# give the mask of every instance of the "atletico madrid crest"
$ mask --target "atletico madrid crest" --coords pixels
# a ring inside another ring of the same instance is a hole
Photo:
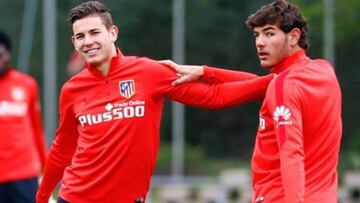
[[[127,80],[123,81],[120,81],[119,83],[120,95],[126,98],[130,98],[131,97],[135,94],[135,84],[134,80]]]

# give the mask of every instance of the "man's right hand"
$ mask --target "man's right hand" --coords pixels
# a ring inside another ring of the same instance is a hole
[[[165,65],[174,69],[177,73],[178,79],[172,82],[172,85],[177,85],[197,80],[204,74],[204,68],[203,66],[191,65],[180,65],[170,60],[163,60],[161,61],[157,61],[161,64]]]

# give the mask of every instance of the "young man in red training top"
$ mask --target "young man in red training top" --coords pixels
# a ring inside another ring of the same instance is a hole
[[[32,77],[15,70],[8,64],[10,59],[11,45],[10,37],[2,31],[0,31],[0,203],[34,203],[38,184],[38,178],[45,164],[46,154],[46,148],[43,128],[42,125],[39,101],[39,92],[36,82]]]
[[[259,113],[259,124],[252,161],[253,193],[253,203],[317,203],[321,202],[332,203],[337,203],[337,191],[338,181],[337,168],[342,130],[341,111],[341,94],[338,82],[333,69],[327,61],[319,59],[315,60],[309,59],[304,52],[308,48],[307,31],[307,23],[296,5],[283,0],[278,0],[264,6],[248,18],[246,24],[254,33],[257,51],[261,66],[278,74],[277,78],[270,83],[266,93],[265,99]],[[196,79],[201,76],[207,77],[208,69],[200,66],[182,66],[169,62],[163,62],[173,67],[184,76],[173,83],[178,84]],[[233,80],[227,77],[228,71],[224,75],[218,70],[216,74],[212,74],[212,78],[220,78],[224,81]]]
[[[58,182],[63,180],[59,192],[59,202],[86,203],[135,203],[144,202],[149,188],[151,176],[155,167],[159,146],[159,132],[163,101],[165,97],[187,104],[201,107],[216,108],[237,104],[258,98],[265,94],[268,83],[272,80],[273,76],[257,77],[253,74],[243,73],[237,73],[237,77],[247,81],[211,85],[199,82],[192,83],[174,87],[170,83],[177,78],[175,71],[148,58],[144,58],[124,56],[115,46],[118,34],[118,29],[112,22],[111,14],[105,5],[96,1],[90,1],[81,4],[70,11],[68,20],[71,26],[73,33],[72,41],[76,50],[82,55],[86,62],[86,68],[66,82],[62,88],[60,99],[60,118],[55,140],[52,145],[46,165],[43,178],[37,196],[37,203],[46,203]]]

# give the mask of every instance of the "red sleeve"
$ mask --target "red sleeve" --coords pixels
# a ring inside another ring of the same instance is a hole
[[[74,98],[71,95],[67,89],[63,88],[60,97],[60,115],[59,126],[56,132],[56,137],[52,144],[49,154],[48,159],[46,163],[43,178],[38,191],[36,199],[38,203],[47,203],[50,196],[52,192],[58,183],[62,178],[64,170],[66,166],[70,165],[71,161],[77,145],[78,134],[77,127],[77,122],[73,113],[73,108],[72,103]]]
[[[274,118],[276,134],[278,139],[280,154],[281,175],[285,192],[285,203],[304,203],[305,185],[304,152],[303,139],[302,114],[300,95],[297,86],[291,81],[285,81],[286,73],[278,77],[275,84],[276,92],[276,102],[277,104],[273,114]]]
[[[29,107],[29,115],[30,115],[34,138],[37,151],[42,168],[40,169],[42,170],[44,169],[46,158],[46,153],[47,149],[46,148],[44,130],[43,128],[41,114],[41,110],[39,98],[39,92],[38,87],[35,81],[33,81],[33,85],[31,87],[32,96],[32,100]]]
[[[165,94],[170,99],[189,105],[205,108],[210,108],[214,109],[237,105],[249,101],[254,100],[265,93],[268,83],[273,79],[273,75],[266,76],[244,81],[232,82],[217,84],[209,84],[201,82],[193,82],[187,83],[177,86],[171,86],[171,82],[176,79],[176,73],[171,69],[159,64],[154,64],[151,69],[152,76],[148,78],[160,78],[154,85],[153,88],[157,88],[157,91],[161,96]]]
[[[255,77],[259,77],[255,74],[250,73],[241,71],[230,70],[221,68],[217,68],[208,66],[204,66],[204,73],[200,80],[202,80],[206,82],[211,84],[214,83],[218,83],[231,82],[247,80],[257,78]]]
[[[257,98],[261,95],[265,93],[268,83],[273,79],[272,75],[267,75],[269,76],[260,77],[250,80],[238,82],[230,82],[219,84],[209,84],[198,82],[194,82],[170,88],[166,95],[168,97],[173,100],[183,103],[187,105],[195,106],[203,108],[209,108],[214,109],[221,108],[238,105],[247,102],[258,99]]]

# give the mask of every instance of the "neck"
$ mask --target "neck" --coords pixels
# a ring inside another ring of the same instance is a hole
[[[298,46],[293,47],[290,51],[288,55],[288,56],[292,55],[296,52],[300,51],[302,48],[301,47],[297,45]]]
[[[116,48],[117,47],[113,46],[112,51],[110,57],[109,57],[103,62],[98,65],[95,66],[95,67],[102,75],[107,76],[109,72],[111,64],[112,58],[116,56],[117,55]]]
[[[110,68],[111,60],[112,56],[111,58],[107,60],[101,64],[95,67],[102,75],[107,76]]]
[[[282,61],[281,61],[273,67],[272,67],[271,71],[278,74],[282,72],[290,67],[299,60],[303,57],[306,57],[305,52],[306,51],[300,48],[301,49],[294,49],[294,51],[290,52],[289,53],[287,56],[282,59]]]

